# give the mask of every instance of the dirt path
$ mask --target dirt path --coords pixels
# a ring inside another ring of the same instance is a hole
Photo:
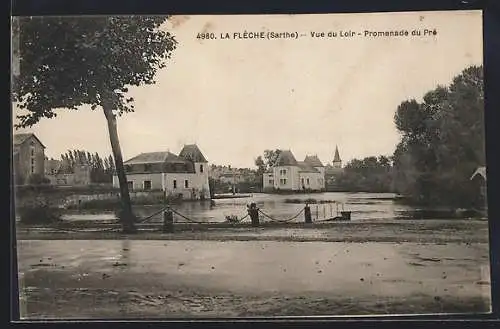
[[[400,243],[404,242],[425,243],[488,243],[488,222],[479,220],[415,220],[413,221],[366,221],[338,223],[323,225],[313,225],[306,227],[302,224],[279,227],[262,227],[258,228],[244,227],[223,228],[195,225],[176,226],[176,233],[161,233],[160,225],[143,226],[137,235],[125,236],[117,232],[111,232],[109,227],[103,229],[95,226],[76,225],[58,229],[44,229],[21,226],[17,228],[17,240],[92,240],[96,239],[117,240],[127,239],[140,240],[200,240],[223,241],[296,241],[353,242],[391,242]]]
[[[488,312],[490,308],[488,245],[483,243],[462,244],[456,243],[340,243],[330,242],[228,241],[222,242],[210,241],[67,240],[45,241],[26,240],[18,242],[22,316],[29,318],[102,318],[280,316],[439,313]]]

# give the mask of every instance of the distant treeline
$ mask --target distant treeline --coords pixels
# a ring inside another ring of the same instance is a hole
[[[328,190],[334,190],[354,192],[371,192],[375,193],[394,192],[393,183],[393,178],[392,157],[382,156],[371,156],[360,160],[356,159],[352,160],[345,165],[341,174],[334,178],[334,183],[327,186]],[[328,178],[327,176],[327,181],[332,181]]]
[[[485,200],[480,187],[481,181],[470,179],[477,167],[486,165],[485,155],[483,70],[481,66],[471,66],[461,72],[461,74],[455,77],[449,86],[439,86],[425,95],[420,103],[415,100],[404,101],[398,108],[395,117],[395,124],[402,136],[394,154],[394,177],[395,189],[416,203],[446,205],[458,207],[484,207]]]

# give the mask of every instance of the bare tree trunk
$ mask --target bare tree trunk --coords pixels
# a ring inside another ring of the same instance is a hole
[[[132,233],[136,232],[135,221],[135,216],[133,215],[127,181],[124,168],[122,154],[117,131],[116,115],[112,112],[115,107],[113,95],[109,97],[104,97],[101,103],[107,122],[112,151],[115,162],[115,166],[119,183],[122,208],[122,211],[119,218],[122,223],[124,233]]]

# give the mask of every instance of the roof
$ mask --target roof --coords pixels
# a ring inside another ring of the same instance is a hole
[[[313,155],[315,156],[306,156],[304,162],[314,167],[324,167],[324,166],[320,160],[317,155]]]
[[[281,150],[277,160],[276,161],[275,166],[297,166],[298,164],[296,159],[293,154],[290,150]]]
[[[20,145],[22,144],[30,138],[33,137],[40,143],[43,148],[46,148],[43,144],[38,138],[35,134],[31,133],[21,133],[17,134],[14,134],[13,137],[13,144],[16,145]]]
[[[485,181],[486,179],[486,167],[484,166],[480,167],[478,167],[471,177],[470,179],[472,180],[473,179],[478,175],[480,175]]]
[[[306,162],[300,161],[301,162],[297,162],[299,168],[299,172],[316,173],[320,172],[310,164]]]
[[[181,162],[181,163],[185,161],[178,156],[172,153],[167,151],[168,152],[152,152],[142,153],[124,162],[124,164],[128,165],[135,164],[162,163],[169,162]]]
[[[206,163],[208,162],[196,144],[188,144],[190,145],[185,145],[179,154],[179,157],[196,162],[201,162]]]
[[[335,151],[333,162],[339,162],[341,161],[338,149],[338,146],[336,146]]]

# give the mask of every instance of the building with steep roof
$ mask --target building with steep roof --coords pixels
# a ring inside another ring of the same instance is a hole
[[[170,151],[142,153],[124,162],[128,186],[131,191],[145,191],[162,190],[168,195],[177,196],[181,195],[186,199],[210,199],[210,194],[208,178],[209,176],[209,169],[208,162],[196,144],[185,145],[178,156]],[[118,177],[114,174],[113,181],[113,186],[119,187]]]
[[[15,182],[18,184],[23,184],[28,183],[29,178],[37,175],[43,178],[45,170],[44,168],[45,156],[45,147],[37,136],[32,133],[13,134],[13,171]]]
[[[263,174],[263,186],[264,190],[287,191],[323,191],[325,188],[325,168],[317,155],[307,155],[303,161],[297,161],[291,150],[281,150],[275,165]]]
[[[332,163],[327,165],[325,168],[325,175],[327,190],[330,191],[334,190],[338,187],[337,184],[338,177],[343,173],[342,162],[341,158],[339,153],[338,146],[336,146]]]

